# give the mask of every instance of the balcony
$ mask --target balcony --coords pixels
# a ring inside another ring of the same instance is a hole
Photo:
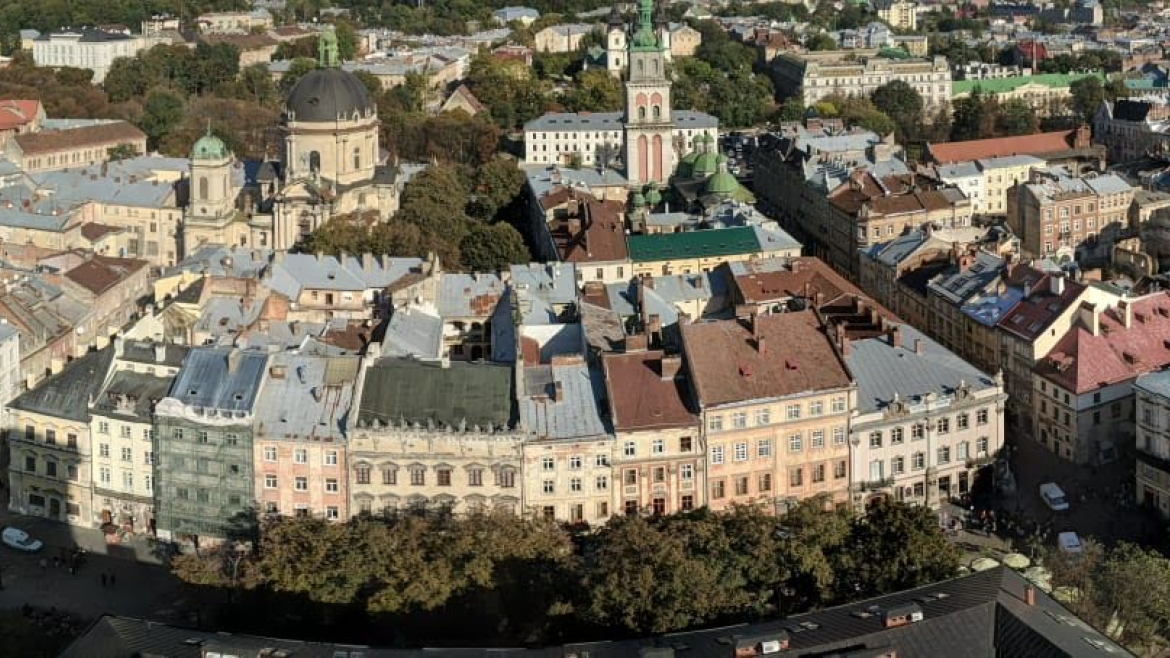
[[[863,482],[857,485],[857,490],[862,492],[882,490],[894,486],[894,477],[888,477],[877,480],[872,480]]]

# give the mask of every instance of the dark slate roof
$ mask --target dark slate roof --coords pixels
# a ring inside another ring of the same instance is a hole
[[[85,355],[69,363],[60,373],[47,379],[33,389],[24,393],[8,404],[10,408],[78,421],[85,421],[89,419],[88,408],[89,401],[101,387],[113,356],[113,348],[108,348]]]
[[[131,361],[138,363],[154,364],[172,367],[178,367],[182,365],[190,351],[188,346],[169,343],[158,343],[147,341],[128,340],[124,342],[120,360]],[[199,283],[204,281],[200,278]]]
[[[399,423],[403,421],[425,425],[429,422],[438,426],[457,426],[465,422],[468,427],[475,426],[509,427],[514,424],[513,383],[513,370],[510,365],[482,362],[451,362],[447,367],[438,363],[422,362],[411,359],[383,358],[368,369],[363,388],[358,423]]]
[[[298,122],[335,122],[340,115],[347,120],[356,112],[363,116],[376,111],[376,107],[365,85],[353,74],[334,68],[316,69],[301,78],[294,86],[290,92],[287,103],[287,109],[290,120]]]
[[[118,371],[111,378],[109,384],[95,396],[93,408],[98,415],[106,415],[147,421],[151,420],[154,404],[166,396],[173,382],[174,378],[130,371]],[[129,404],[124,405],[118,404],[124,395]]]
[[[1137,122],[1145,121],[1151,109],[1151,104],[1148,102],[1120,99],[1116,101],[1113,110],[1113,119],[1126,121]]]

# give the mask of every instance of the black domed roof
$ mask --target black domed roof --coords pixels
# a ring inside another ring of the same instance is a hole
[[[321,68],[308,73],[295,84],[290,93],[286,105],[290,120],[298,122],[333,122],[340,116],[347,118],[351,117],[355,111],[364,116],[370,112],[376,112],[376,106],[364,84],[354,75],[336,68]]]

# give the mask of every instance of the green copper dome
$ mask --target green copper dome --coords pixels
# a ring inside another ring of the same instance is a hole
[[[654,31],[653,20],[654,7],[653,0],[640,0],[638,9],[639,17],[638,28],[631,41],[634,50],[654,50],[658,49],[659,45],[658,39]]]
[[[714,174],[707,182],[705,188],[706,193],[712,195],[722,195],[733,196],[738,190],[739,184],[735,177],[724,169]]]
[[[698,155],[693,164],[691,172],[692,176],[698,178],[712,175],[718,171],[718,157],[715,153],[709,152],[705,152]]]
[[[194,160],[222,160],[230,157],[230,153],[227,147],[223,141],[212,134],[209,130],[205,135],[198,140],[194,145],[191,158]]]
[[[632,197],[632,204],[634,208],[641,208],[646,206],[646,200],[641,191],[635,191]]]
[[[654,207],[658,206],[662,202],[662,197],[656,186],[651,186],[645,197],[646,202],[649,206]]]

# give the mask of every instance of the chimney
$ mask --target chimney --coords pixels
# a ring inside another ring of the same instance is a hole
[[[1090,332],[1094,336],[1100,336],[1100,323],[1096,305],[1086,301],[1081,303],[1078,309],[1078,319]]]
[[[371,252],[366,252],[362,254],[362,265],[363,271],[368,272],[374,270],[374,256]]]
[[[915,339],[914,344],[914,348],[915,354],[921,356],[924,352],[924,341],[921,339]]]
[[[113,339],[114,347],[114,351],[115,357],[122,357],[124,353],[124,340],[122,336],[118,336]]]
[[[762,335],[758,335],[755,340],[758,353],[762,356],[766,356],[766,340]]]
[[[660,362],[660,376],[663,381],[672,381],[678,374],[681,368],[682,359],[678,356],[667,356],[663,355]]]
[[[553,393],[552,398],[554,402],[560,402],[564,400],[564,393],[563,382],[559,380],[554,382]]]
[[[1029,584],[1025,587],[1024,594],[1024,602],[1029,606],[1035,607],[1036,603],[1036,590],[1034,586]]]
[[[1131,303],[1126,300],[1121,300],[1119,303],[1118,308],[1122,316],[1124,327],[1127,329],[1131,328],[1133,321],[1133,308]]]
[[[233,373],[237,372],[242,358],[242,351],[234,347],[228,355],[227,360],[228,372]]]
[[[901,327],[898,325],[893,325],[889,331],[889,341],[891,346],[895,348],[902,348],[902,338]]]
[[[161,363],[165,361],[166,357],[166,343],[156,343],[154,346],[154,355],[156,363]]]
[[[1057,273],[1048,274],[1048,292],[1058,296],[1065,294],[1065,273]]]

